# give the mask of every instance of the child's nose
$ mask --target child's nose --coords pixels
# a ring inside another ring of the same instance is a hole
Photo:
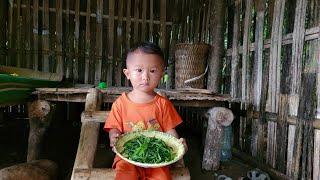
[[[149,73],[146,71],[144,71],[142,75],[142,79],[145,80],[149,80]]]

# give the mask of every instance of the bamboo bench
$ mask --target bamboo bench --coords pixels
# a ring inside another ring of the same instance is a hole
[[[81,114],[81,121],[82,123],[80,137],[78,147],[71,178],[73,180],[84,180],[82,179],[91,180],[98,180],[115,179],[115,171],[111,168],[93,168],[93,164],[97,146],[97,142],[99,135],[100,123],[104,123],[105,119],[109,112],[105,111],[99,111],[100,106],[102,101],[102,96],[100,92],[96,89],[90,89],[86,97],[85,107],[85,111]],[[173,179],[178,180],[190,180],[190,175],[189,171],[187,167],[181,167],[179,168],[174,168],[170,169],[171,174]]]

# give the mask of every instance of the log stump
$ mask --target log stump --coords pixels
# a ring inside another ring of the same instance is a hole
[[[44,135],[48,128],[52,119],[52,110],[50,103],[47,101],[40,100],[36,100],[28,105],[28,112],[30,129],[29,132],[28,145],[27,162],[34,160],[40,159],[40,154],[41,146]]]
[[[226,108],[222,107],[216,107],[209,109],[207,113],[208,121],[208,125],[206,134],[206,138],[203,159],[202,164],[202,168],[205,170],[216,170],[218,169],[220,165],[221,143],[223,137],[224,131],[223,126],[229,126],[232,122],[234,118],[232,111]]]

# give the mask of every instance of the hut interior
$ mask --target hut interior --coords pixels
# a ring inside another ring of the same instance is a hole
[[[116,97],[123,92],[130,90],[130,83],[125,77],[122,71],[125,66],[126,51],[138,42],[150,41],[159,45],[164,53],[166,64],[165,74],[156,91],[170,99],[185,122],[177,128],[178,132],[187,140],[189,149],[184,158],[184,165],[173,174],[174,179],[229,179],[316,179],[320,179],[320,0],[94,0],[1,0],[0,8],[0,169],[38,159],[47,159],[57,163],[58,175],[54,179],[91,179],[114,178],[111,166],[114,154],[109,147],[108,134],[102,130],[103,123]],[[224,126],[220,118],[228,119],[228,112],[235,116],[230,126]],[[222,154],[231,151],[232,155]],[[223,114],[215,116],[217,111]]]

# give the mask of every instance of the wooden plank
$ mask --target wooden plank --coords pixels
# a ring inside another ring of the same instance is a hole
[[[73,64],[73,82],[78,82],[79,76],[79,60],[80,62],[79,55],[79,41],[80,23],[80,0],[76,0],[75,3],[75,16],[74,20],[75,22],[74,39],[74,50],[75,54]]]
[[[33,52],[34,50],[33,58],[34,56],[33,68],[34,70],[38,70],[38,42],[39,44],[38,40],[39,32],[38,26],[39,28],[38,21],[39,1],[37,0],[33,0]]]
[[[56,62],[56,73],[62,74],[62,76],[64,72],[63,69],[63,64],[64,66],[62,55],[62,27],[62,10],[63,3],[62,5],[62,0],[56,0]]]
[[[22,38],[21,37],[22,31],[21,14],[21,0],[16,0],[17,7],[16,12],[16,43],[15,42],[17,51],[16,50],[17,57],[17,61],[16,59],[17,64],[16,65],[17,67],[21,67],[22,63],[22,46],[21,42]]]
[[[238,82],[239,76],[239,45],[238,47],[240,30],[239,24],[240,22],[240,8],[241,0],[236,0],[235,3],[233,27],[233,29],[232,50],[231,70],[231,88],[230,92],[231,96],[235,98],[238,97],[239,87],[239,80]]]
[[[84,111],[83,113],[82,111],[81,117],[81,121],[84,122],[93,122],[104,123],[110,112],[111,111]]]
[[[153,4],[154,0],[149,0],[150,4],[150,16],[149,20],[150,18],[149,29],[149,41],[153,42],[153,31],[154,21],[154,17],[153,6],[154,6]]]
[[[320,130],[315,130],[314,135],[314,151],[313,168],[314,168],[313,171],[313,179],[320,179]]]
[[[252,0],[246,0],[245,3],[246,4],[245,11],[244,23],[243,32],[243,45],[242,64],[242,73],[241,78],[242,76],[241,82],[242,86],[241,95],[241,99],[245,102],[247,102],[250,88],[248,83],[250,76],[249,77],[250,58],[249,60],[250,55],[249,48],[250,40],[249,36],[251,24],[251,16]],[[256,24],[261,21],[259,17],[261,17],[260,15],[261,11],[257,10],[257,22]],[[256,29],[256,30],[263,31],[263,25],[260,29],[258,25]],[[263,17],[264,12],[262,9],[262,17]],[[259,51],[255,51],[259,53],[261,52]],[[262,26],[263,24],[263,19],[262,21]],[[259,40],[262,40],[262,36],[261,39]],[[262,60],[262,55],[261,58]]]
[[[123,47],[124,49],[124,37],[123,39],[124,33],[123,21],[124,9],[124,0],[119,0],[118,3],[118,13],[119,18],[118,22],[116,40],[116,44],[115,53],[117,58],[115,60],[115,78],[114,76],[115,82],[115,86],[122,86],[122,79],[123,59],[122,59],[124,54],[123,51],[124,53]]]
[[[146,23],[147,7],[147,0],[143,0],[142,7],[142,17],[141,32],[141,39],[142,43],[144,41],[146,41]]]
[[[139,36],[139,23],[138,19],[139,19],[140,10],[139,3],[140,5],[140,0],[135,0],[134,3],[135,1],[134,6],[134,37],[133,35],[134,42],[133,40],[134,44],[138,43],[139,39],[140,39]]]
[[[88,84],[89,76],[90,58],[91,55],[90,54],[91,43],[90,38],[90,23],[91,5],[91,0],[87,0],[87,6],[86,13],[87,11],[86,21],[86,25],[85,42],[85,68],[84,83],[87,84]]]
[[[72,180],[78,179],[97,180],[114,180],[116,176],[116,173],[114,169],[110,168],[92,168],[88,169],[77,169],[74,171],[74,175]],[[188,169],[189,168],[180,167],[170,168],[170,174],[173,180],[190,180],[190,173]]]
[[[108,50],[107,55],[108,53],[108,58],[107,65],[108,63],[107,76],[107,86],[112,86],[113,73],[114,55],[114,17],[115,5],[115,1],[113,0],[109,0],[109,18],[110,16],[108,23],[108,37],[107,35],[108,41]]]
[[[44,10],[42,20],[42,31],[41,35],[42,39],[42,71],[47,72],[49,72],[49,55],[50,51],[49,42],[49,5],[49,0],[44,0],[43,3],[43,8]]]
[[[101,79],[102,61],[102,30],[103,24],[102,26],[103,20],[102,22],[103,4],[103,0],[98,0],[97,2],[96,15],[97,13],[96,26],[96,46],[95,51],[96,49],[95,66],[95,73],[94,84],[97,85],[98,85]]]
[[[164,52],[166,54],[167,45],[166,38],[167,40],[166,36],[167,38],[166,31],[166,24],[165,24],[167,16],[166,15],[166,0],[160,0],[160,41],[159,45],[160,47]]]
[[[276,153],[277,143],[276,145],[277,137],[276,135],[277,131],[277,124],[274,122],[270,122],[270,120],[267,124],[268,128],[267,129],[268,133],[267,136],[267,146],[266,159],[267,165],[268,163],[271,167],[275,168],[276,164]]]

